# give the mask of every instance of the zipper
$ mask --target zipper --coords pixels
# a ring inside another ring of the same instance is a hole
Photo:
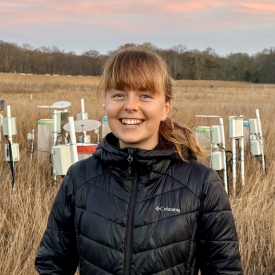
[[[130,153],[127,159],[128,163],[129,161],[128,171],[131,175],[132,170],[131,169],[131,162],[133,161],[133,157]]]
[[[132,183],[132,187],[129,200],[129,205],[127,214],[126,225],[125,241],[124,258],[124,270],[123,275],[129,275],[130,273],[132,254],[133,233],[134,209],[135,210],[137,195],[138,187],[137,178],[137,174],[135,171],[133,174]],[[130,153],[127,159],[129,161],[129,165],[128,169],[129,173],[132,173],[131,164],[133,160],[133,158],[131,154]]]

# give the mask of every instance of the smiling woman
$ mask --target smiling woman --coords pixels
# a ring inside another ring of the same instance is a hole
[[[104,94],[108,121],[112,131],[101,142],[92,156],[71,166],[56,196],[44,235],[42,239],[36,259],[35,266],[40,274],[74,274],[78,265],[81,274],[115,274],[124,275],[139,274],[196,275],[200,269],[202,275],[226,274],[243,275],[241,264],[236,229],[227,195],[215,171],[197,161],[197,156],[202,156],[206,153],[201,150],[192,131],[168,118],[172,102],[173,83],[164,61],[154,52],[135,49],[121,50],[113,54],[106,62],[98,91]]]
[[[131,51],[126,54],[118,56],[114,63],[111,59],[106,64],[100,87],[106,94],[106,109],[110,128],[114,134],[119,140],[119,144],[120,148],[131,147],[136,147],[146,149],[153,149],[158,144],[159,138],[158,132],[161,121],[165,121],[168,115],[171,105],[171,100],[169,95],[165,99],[165,92],[163,86],[170,94],[171,90],[164,84],[168,84],[169,76],[162,73],[168,71],[161,60],[154,60],[155,56],[147,56],[142,52],[138,52]],[[158,63],[163,66],[157,66]]]

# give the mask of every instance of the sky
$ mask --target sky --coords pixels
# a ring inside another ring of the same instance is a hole
[[[148,42],[161,49],[167,49],[180,45],[184,46],[189,50],[197,50],[202,51],[210,47],[218,54],[222,56],[232,53],[245,53],[252,55],[275,46],[275,0],[200,0],[194,1],[186,0],[44,0],[0,0],[0,41],[15,43],[20,46],[27,44],[34,48],[47,47],[56,47],[61,51],[79,54],[91,50],[95,50],[102,54],[106,54],[127,43],[143,44]]]

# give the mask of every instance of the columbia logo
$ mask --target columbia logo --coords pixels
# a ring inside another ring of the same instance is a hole
[[[180,210],[180,209],[173,207],[175,208],[170,208],[166,206],[167,207],[161,206],[162,207],[157,206],[155,209],[158,211],[165,211],[178,212],[179,214]]]

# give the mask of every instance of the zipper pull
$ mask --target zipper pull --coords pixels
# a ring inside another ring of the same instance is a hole
[[[133,160],[132,154],[131,156],[130,153],[127,159],[127,160],[129,163],[128,172],[131,173],[131,163]]]

